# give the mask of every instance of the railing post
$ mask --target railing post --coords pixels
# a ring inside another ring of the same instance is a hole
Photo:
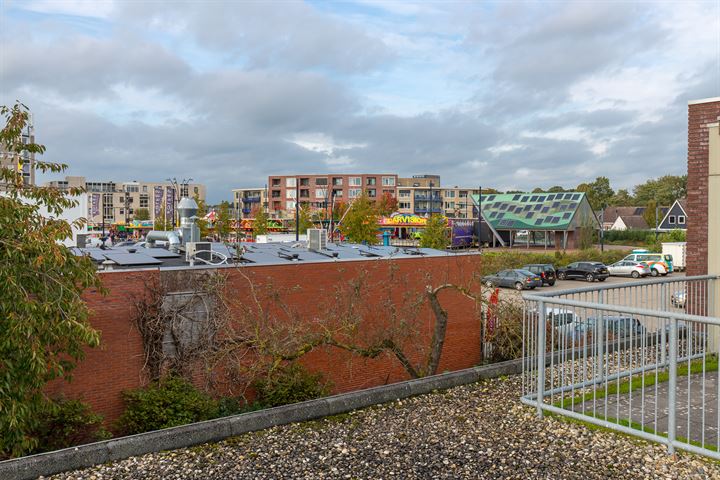
[[[669,362],[668,403],[668,432],[667,441],[669,454],[675,454],[675,448],[674,444],[676,436],[676,399],[677,377],[677,319],[673,318],[670,320],[669,349]]]
[[[603,375],[604,371],[603,367],[604,359],[604,315],[599,312],[596,312],[597,316],[596,326],[598,330],[596,337],[597,340],[595,364],[597,369],[596,376],[599,382],[603,382]],[[598,297],[598,303],[603,304],[603,291],[600,289]]]
[[[537,389],[537,414],[539,418],[543,417],[542,405],[544,400],[545,374],[545,359],[546,341],[545,337],[546,329],[546,316],[545,301],[539,301],[538,304],[538,324],[537,363],[538,372]]]

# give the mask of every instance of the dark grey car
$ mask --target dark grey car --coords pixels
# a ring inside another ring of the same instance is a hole
[[[532,289],[542,286],[542,279],[537,275],[529,271],[520,269],[510,269],[508,270],[503,270],[493,275],[489,275],[482,278],[483,283],[489,287],[501,287],[514,288],[519,291],[527,289]]]

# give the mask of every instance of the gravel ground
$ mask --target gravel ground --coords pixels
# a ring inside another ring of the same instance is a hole
[[[679,453],[675,458],[668,456],[663,446],[552,417],[537,420],[534,410],[519,403],[520,378],[512,377],[491,380],[396,402],[314,422],[284,426],[229,439],[220,443],[143,456],[51,477],[57,479],[212,479],[345,478],[356,479],[397,478],[509,478],[518,479],[539,478],[626,479],[649,478],[720,478],[720,464],[694,455]]]

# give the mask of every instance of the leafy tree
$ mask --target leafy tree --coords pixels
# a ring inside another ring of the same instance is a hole
[[[428,220],[425,228],[420,239],[420,247],[427,248],[431,248],[443,250],[448,247],[449,233],[446,218],[436,214],[431,216]]]
[[[310,210],[308,206],[299,206],[300,210],[299,211],[299,233],[303,234],[307,233],[308,228],[313,228],[313,222],[312,222]]]
[[[134,219],[135,220],[140,221],[149,220],[150,218],[150,214],[149,209],[145,208],[139,208],[135,210]]]
[[[538,187],[537,187],[531,191],[533,192],[531,193],[544,193],[544,190],[542,188]]]
[[[594,211],[599,211],[609,204],[610,199],[613,197],[614,193],[610,185],[609,178],[603,176],[595,178],[597,179],[593,182],[580,184],[575,190],[586,193],[589,202]]]
[[[651,200],[655,200],[659,205],[666,206],[670,206],[674,201],[687,196],[687,175],[677,176],[666,175],[655,179],[651,179],[643,184],[635,186],[634,191],[635,199],[638,204],[646,204]]]
[[[378,199],[377,204],[378,213],[382,216],[388,216],[397,211],[398,207],[398,200],[391,194],[386,192]]]
[[[561,193],[566,191],[564,187],[560,186],[553,186],[546,191],[549,193]]]
[[[230,234],[232,230],[232,216],[230,212],[230,206],[228,201],[222,201],[219,207],[214,225],[216,234],[222,239],[226,239]]]
[[[624,189],[619,189],[609,200],[608,204],[612,206],[634,206],[635,199],[629,194],[628,190]]]
[[[158,215],[155,218],[153,226],[154,230],[162,231],[171,230],[171,225],[170,220],[166,218],[164,204],[160,210]]]
[[[198,205],[198,210],[195,216],[199,219],[196,222],[200,232],[200,238],[206,238],[209,233],[209,226],[208,221],[204,218],[207,214],[207,206],[205,201],[199,198],[199,194],[195,194],[194,199]]]
[[[13,168],[0,166],[0,181],[6,192],[0,196],[0,315],[2,322],[0,338],[0,457],[22,455],[35,447],[39,442],[31,433],[37,428],[48,401],[42,389],[48,381],[62,377],[67,378],[78,361],[84,357],[84,347],[99,345],[99,333],[88,324],[89,310],[81,295],[88,288],[102,288],[96,270],[89,258],[77,256],[59,242],[72,235],[71,226],[67,221],[44,217],[40,212],[42,206],[53,216],[59,216],[65,209],[77,206],[73,196],[84,192],[83,188],[70,188],[67,193],[58,189],[24,184],[21,172]],[[41,144],[23,143],[22,133],[27,124],[29,113],[25,105],[17,104],[11,108],[2,106],[0,110],[6,124],[0,131],[0,149],[8,153],[13,165],[24,164],[24,154],[41,154],[46,150]],[[42,172],[60,173],[66,170],[66,165],[36,160],[35,168]],[[81,227],[85,220],[73,222]]]
[[[259,208],[256,212],[254,217],[253,228],[253,237],[260,235],[265,235],[268,233],[269,219],[268,214],[266,213],[264,208]]]
[[[335,222],[340,221],[348,210],[348,204],[342,201],[338,201],[334,203],[333,212],[333,218]]]
[[[356,198],[345,215],[344,219],[340,228],[341,232],[346,236],[349,241],[356,243],[377,244],[378,242],[377,234],[378,228],[378,214],[375,202],[371,201],[364,192],[360,197]]]
[[[643,214],[643,216],[648,225],[649,228],[654,229],[656,225],[656,212],[657,204],[655,200],[651,200],[647,202],[645,211]]]

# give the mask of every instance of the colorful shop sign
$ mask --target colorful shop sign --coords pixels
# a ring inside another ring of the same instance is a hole
[[[427,222],[427,218],[421,217],[417,215],[411,215],[398,213],[394,213],[389,217],[381,217],[379,221],[379,226],[389,226],[393,227],[400,226],[407,226],[424,227]]]

